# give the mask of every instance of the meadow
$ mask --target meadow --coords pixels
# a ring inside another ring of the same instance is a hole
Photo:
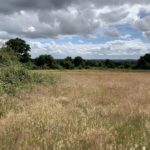
[[[33,85],[30,89],[25,88],[15,95],[3,94],[0,95],[0,106],[1,110],[0,125],[0,149],[3,150],[77,150],[126,150],[130,149],[133,150],[145,150],[150,149],[150,72],[142,72],[102,71],[86,70],[88,71],[81,70],[63,71],[46,71],[32,71],[32,73],[37,73],[46,76],[51,75],[52,81],[54,82],[47,82],[43,84],[39,84]]]

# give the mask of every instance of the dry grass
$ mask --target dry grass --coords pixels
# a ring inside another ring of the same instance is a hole
[[[15,97],[10,97],[6,95],[1,96],[1,101],[3,101],[6,106],[7,114],[0,119],[0,149],[7,150],[5,149],[16,150],[45,150],[49,149],[60,150],[97,150],[104,149],[108,150],[143,149],[143,150],[150,149],[150,73],[122,72],[77,71],[43,71],[44,74],[50,73],[56,76],[60,76],[62,78],[56,84],[36,87],[33,92],[23,92]]]

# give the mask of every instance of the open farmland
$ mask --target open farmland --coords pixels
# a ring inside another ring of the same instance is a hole
[[[5,114],[0,119],[0,149],[29,150],[29,149],[36,150],[45,150],[49,149],[60,150],[94,150],[107,149],[107,150],[141,149],[145,150],[150,149],[150,72],[126,72],[94,71],[35,71],[44,74],[51,74],[57,81],[52,84],[39,85],[31,90],[24,90],[15,96],[5,95],[0,96],[1,103],[1,107],[7,107],[3,109]]]

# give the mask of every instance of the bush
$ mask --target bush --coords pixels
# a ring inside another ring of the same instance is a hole
[[[23,64],[22,65],[27,69],[31,69],[29,70],[37,69],[37,66],[31,61],[28,62]]]
[[[31,79],[30,75],[27,73],[29,72],[22,67],[18,66],[12,67],[11,65],[10,67],[2,68],[0,74],[0,88],[1,92],[3,91],[7,93],[13,94],[23,86],[23,84],[29,82]]]
[[[63,67],[66,69],[74,69],[75,65],[74,67],[74,64],[69,61],[64,61],[63,63]]]
[[[24,87],[29,87],[27,88],[34,86],[32,85],[41,84],[45,84],[49,83],[54,84],[56,81],[54,77],[50,75],[46,75],[38,73],[31,73],[23,67],[19,66],[9,66],[11,67],[7,67],[1,68],[0,73],[0,93],[6,93],[12,95],[14,95]]]
[[[11,48],[0,48],[0,66],[7,66],[15,64],[16,64],[20,63],[18,62],[18,58],[16,54],[13,52]]]

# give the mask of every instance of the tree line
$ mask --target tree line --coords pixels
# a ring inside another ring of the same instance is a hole
[[[4,49],[10,51],[8,52],[13,51],[13,52],[21,63],[27,67],[31,68],[32,69],[93,69],[108,69],[106,68],[115,69],[150,69],[150,54],[146,54],[143,56],[142,56],[137,60],[112,60],[108,59],[104,60],[86,60],[79,56],[73,58],[69,56],[64,59],[55,59],[50,55],[44,54],[46,55],[41,55],[38,57],[34,59],[31,58],[30,53],[29,55],[31,49],[29,44],[28,44],[23,40],[19,38],[14,38],[16,39],[11,39],[5,43],[4,47],[1,49]],[[2,65],[3,61],[2,50],[0,52],[0,62]]]

